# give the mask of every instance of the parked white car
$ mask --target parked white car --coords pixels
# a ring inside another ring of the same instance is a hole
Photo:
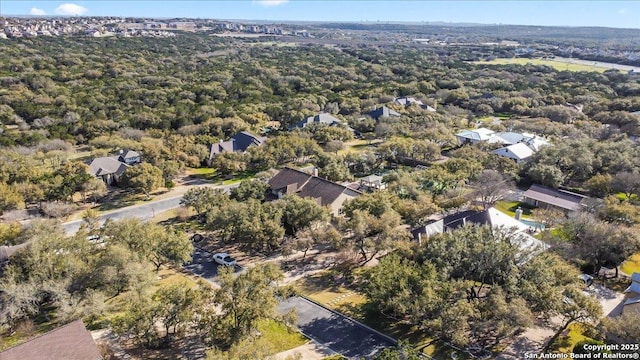
[[[237,261],[226,253],[217,253],[213,255],[213,257],[214,261],[218,264],[225,266],[235,266],[237,265]]]

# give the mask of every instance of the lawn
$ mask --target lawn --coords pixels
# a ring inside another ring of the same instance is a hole
[[[284,324],[271,320],[261,320],[257,325],[257,329],[261,335],[256,341],[257,348],[269,348],[273,354],[278,353],[301,346],[308,342],[308,339],[298,332],[289,328]]]
[[[339,284],[335,280],[335,273],[326,271],[299,280],[296,284],[302,294],[319,303],[360,321],[377,330],[396,339],[408,341],[424,354],[437,358],[449,358],[455,351],[458,355],[458,359],[465,359],[469,358],[468,354],[457,351],[443,342],[428,336],[424,331],[408,325],[397,322],[393,322],[367,311],[366,297],[359,293],[355,289]]]
[[[515,217],[515,212],[518,207],[522,208],[523,212],[522,217],[524,219],[529,219],[531,216],[531,210],[534,208],[530,204],[514,201],[499,201],[493,206],[498,210],[510,216],[511,217]]]
[[[599,72],[603,72],[610,69],[607,67],[591,65],[572,64],[557,60],[543,59],[515,58],[500,58],[489,61],[482,61],[474,62],[474,64],[501,65],[513,64],[520,65],[532,64],[533,65],[544,65],[549,66],[559,71],[578,71]]]
[[[211,179],[215,176],[216,172],[216,170],[217,169],[204,167],[205,168],[188,168],[185,170],[185,174],[192,177],[207,179]]]
[[[339,155],[344,155],[350,153],[355,153],[362,152],[368,149],[369,146],[378,141],[371,141],[362,139],[350,140],[352,141],[345,142],[345,147],[341,150],[337,151]]]
[[[635,271],[636,272],[640,273],[640,253],[637,253],[633,255],[628,259],[621,265],[620,270],[628,275],[632,275]]]
[[[552,345],[551,348],[561,353],[565,353],[566,354],[571,353],[575,345],[579,342],[585,340],[592,340],[592,339],[584,335],[583,336],[584,330],[580,323],[574,323],[569,325],[567,335],[559,336]]]

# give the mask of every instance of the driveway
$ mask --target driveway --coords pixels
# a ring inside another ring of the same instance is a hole
[[[283,313],[293,308],[297,309],[298,319],[297,327],[302,333],[321,345],[335,352],[353,359],[371,359],[384,348],[396,346],[394,341],[367,328],[345,316],[331,311],[310,301],[300,297],[292,297],[279,303],[279,311]]]
[[[210,253],[205,250],[195,247],[192,260],[189,264],[183,265],[183,269],[184,269],[194,274],[199,276],[213,284],[219,286],[217,282],[218,268],[219,265],[213,260],[213,253]],[[241,272],[244,269],[240,266],[234,266],[234,273],[237,274]]]

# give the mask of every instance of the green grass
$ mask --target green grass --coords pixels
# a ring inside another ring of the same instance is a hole
[[[515,217],[515,212],[519,206],[523,211],[522,218],[527,219],[531,218],[531,210],[534,208],[530,204],[514,201],[499,201],[493,206],[498,210],[512,217]]]
[[[559,71],[578,71],[599,72],[603,72],[610,69],[607,67],[590,65],[572,64],[556,60],[544,59],[514,58],[500,58],[489,61],[483,61],[473,62],[476,64],[499,65],[505,65],[509,64],[524,65],[528,64],[537,65],[544,65],[549,66]]]
[[[585,340],[593,340],[583,334],[585,330],[583,329],[583,325],[579,323],[574,323],[569,325],[568,329],[569,331],[567,335],[558,337],[554,343],[551,348],[555,348],[558,352],[567,354],[572,352],[574,346],[579,342]]]
[[[621,265],[620,270],[628,275],[632,275],[635,271],[636,272],[640,273],[640,253],[637,253],[633,255],[628,259]]]
[[[326,357],[321,360],[346,360],[346,358],[344,356],[340,355],[331,355],[333,356]]]
[[[308,339],[298,332],[289,328],[284,324],[271,320],[263,320],[257,323],[257,328],[261,335],[256,341],[258,348],[266,347],[273,349],[273,353],[279,353],[303,345],[308,342]]]
[[[632,194],[629,200],[624,193],[620,192],[615,194],[616,198],[621,201],[626,201],[628,200],[632,201],[636,201],[638,200],[638,196],[636,194]]]

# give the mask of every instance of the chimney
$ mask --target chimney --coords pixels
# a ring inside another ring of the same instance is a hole
[[[124,152],[124,150],[120,149],[119,152],[119,153],[121,156]]]
[[[316,177],[318,177],[318,168],[314,166],[312,171],[312,175]]]

